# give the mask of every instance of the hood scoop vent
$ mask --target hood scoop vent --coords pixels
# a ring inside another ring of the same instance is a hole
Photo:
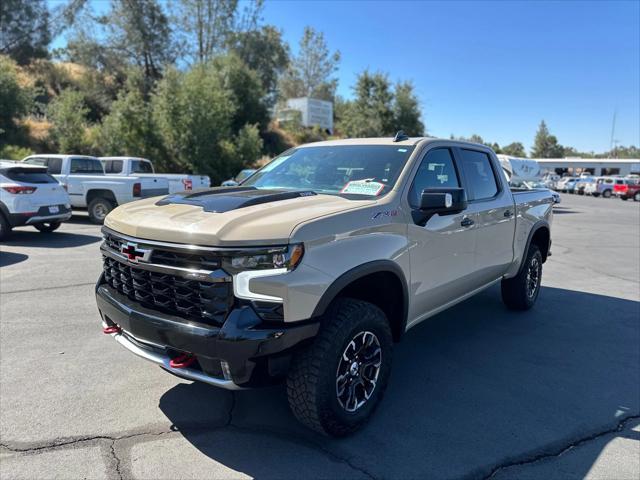
[[[295,191],[258,189],[254,187],[219,187],[192,192],[187,191],[169,195],[158,201],[156,205],[160,206],[174,204],[183,204],[201,207],[205,212],[214,213],[222,213],[251,206],[284,200],[317,195],[312,191]]]

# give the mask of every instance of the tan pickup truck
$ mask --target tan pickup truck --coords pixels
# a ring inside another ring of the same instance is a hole
[[[383,395],[390,373],[393,344],[418,323],[500,281],[503,300],[509,309],[531,309],[539,294],[543,264],[549,256],[553,198],[548,190],[510,191],[493,150],[481,145],[433,138],[408,138],[400,133],[394,138],[355,139],[323,142],[300,146],[283,153],[239,186],[178,193],[122,205],[106,217],[102,247],[104,270],[95,290],[105,332],[130,351],[183,378],[201,381],[226,389],[241,389],[285,380],[291,409],[300,421],[319,432],[340,437],[354,431],[368,419]]]

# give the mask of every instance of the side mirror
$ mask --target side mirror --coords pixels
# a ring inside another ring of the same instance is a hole
[[[423,191],[421,196],[420,209],[423,213],[433,214],[437,213],[444,214],[451,214],[460,212],[467,208],[467,198],[464,189],[460,188],[430,188]]]

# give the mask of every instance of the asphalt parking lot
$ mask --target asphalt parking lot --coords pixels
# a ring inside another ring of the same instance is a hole
[[[288,409],[283,387],[233,393],[175,378],[124,350],[102,333],[92,289],[101,269],[99,228],[90,224],[86,217],[76,217],[54,234],[45,235],[28,228],[18,228],[10,241],[0,246],[0,478],[38,478],[423,478],[528,479],[581,478],[638,479],[640,473],[640,203],[564,195],[554,220],[552,257],[545,263],[541,296],[533,311],[516,314],[505,310],[495,287],[415,327],[395,349],[393,371],[385,399],[370,424],[355,436],[340,440],[324,438],[299,427]]]

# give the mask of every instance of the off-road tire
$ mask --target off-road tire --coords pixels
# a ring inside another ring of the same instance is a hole
[[[43,233],[48,233],[52,232],[56,230],[60,227],[61,223],[62,222],[44,222],[40,223],[34,224],[34,227],[39,231]]]
[[[8,239],[11,233],[11,227],[9,223],[2,212],[0,212],[0,241]]]
[[[113,210],[114,206],[113,202],[109,200],[102,197],[99,197],[94,199],[89,203],[88,207],[88,211],[89,217],[91,222],[95,224],[103,224],[104,220],[109,212]]]
[[[530,309],[534,304],[539,294],[542,274],[542,256],[539,247],[533,244],[529,248],[524,264],[518,275],[509,279],[503,279],[501,285],[501,290],[503,302],[509,309],[522,311]],[[530,277],[529,276],[530,268],[537,268],[537,277],[535,289],[532,296],[528,286]],[[531,266],[536,262],[537,267]]]
[[[301,350],[294,356],[287,379],[287,391],[290,408],[297,419],[306,426],[322,434],[339,437],[353,433],[369,419],[383,396],[390,372],[393,340],[389,323],[384,313],[377,306],[364,301],[348,298],[340,298],[331,305],[323,317],[319,332],[312,344]],[[343,353],[352,340],[363,332],[371,332],[376,336],[381,348],[381,359],[377,381],[371,395],[362,406],[353,412],[349,412],[339,403],[336,383],[338,370]]]

